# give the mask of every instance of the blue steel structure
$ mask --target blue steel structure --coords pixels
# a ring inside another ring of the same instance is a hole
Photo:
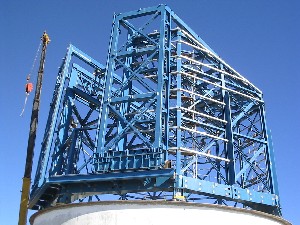
[[[276,215],[281,215],[278,194],[271,136],[266,127],[265,107],[261,91],[226,63],[166,5],[152,7],[115,15],[114,18],[106,66],[102,65],[75,47],[70,45],[59,71],[34,182],[32,188],[29,207],[33,209],[42,209],[60,203],[71,203],[75,201],[91,201],[107,199],[173,200],[221,204],[254,209]]]

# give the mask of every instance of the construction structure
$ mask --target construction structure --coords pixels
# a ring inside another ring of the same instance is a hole
[[[222,59],[186,24],[166,5],[157,6],[114,15],[106,67],[71,44],[59,70],[29,203],[29,208],[37,210],[50,208],[56,205],[85,202],[94,202],[106,200],[127,200],[129,204],[140,204],[128,200],[147,200],[160,204],[174,204],[186,206],[187,202],[229,206],[259,211],[279,218],[281,215],[271,137],[266,125],[265,107],[261,91],[231,67]],[[275,224],[289,224],[284,222]]]

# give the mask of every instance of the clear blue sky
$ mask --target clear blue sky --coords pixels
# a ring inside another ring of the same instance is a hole
[[[52,40],[48,47],[40,115],[39,130],[36,146],[36,158],[38,154],[51,98],[59,65],[69,43],[73,44],[99,61],[104,64],[106,59],[113,12],[124,12],[144,7],[166,3],[203,39],[228,63],[263,91],[266,104],[267,119],[268,127],[272,130],[280,194],[284,218],[296,225],[300,224],[299,204],[300,200],[300,177],[299,173],[300,151],[299,147],[300,133],[300,77],[298,68],[300,60],[300,3],[296,0],[226,0],[178,0],[174,1],[110,0],[92,0],[82,1],[78,0],[50,1],[17,1],[1,0],[0,5],[0,72],[1,76],[0,101],[1,116],[0,121],[0,155],[0,212],[1,224],[8,225],[17,224],[19,206],[21,183],[24,171],[25,159],[33,94],[30,97],[24,117],[19,117],[24,99],[24,87],[42,32],[46,29]]]

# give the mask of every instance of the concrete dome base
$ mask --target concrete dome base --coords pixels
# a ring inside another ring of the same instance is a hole
[[[99,201],[101,202],[86,203],[70,204],[54,207],[35,213],[30,219],[31,225],[142,225],[166,225],[207,224],[214,225],[212,224],[249,225],[292,225],[279,217],[256,211],[217,205],[180,202],[154,201]]]

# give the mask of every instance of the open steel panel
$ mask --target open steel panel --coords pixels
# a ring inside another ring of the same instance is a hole
[[[56,86],[32,194],[31,207],[42,208],[61,202],[67,203],[86,198],[90,201],[100,199],[106,194],[113,194],[120,199],[150,199],[179,200],[230,205],[255,209],[280,216],[280,209],[270,134],[267,132],[264,103],[261,91],[226,63],[166,5],[152,7],[115,15],[113,24],[106,68],[71,45],[58,77],[58,82]],[[89,68],[70,63],[72,55]]]
[[[61,188],[57,185],[52,185],[46,192],[41,191],[44,187],[45,182],[49,180],[50,177],[69,174],[88,174],[92,172],[90,163],[95,145],[95,140],[99,109],[101,106],[101,98],[103,91],[103,79],[105,70],[103,66],[74,46],[70,45],[59,71],[56,82],[45,132],[43,140],[34,182],[32,188],[31,199],[39,199],[41,208],[48,206],[53,200],[57,201],[57,195]]]

